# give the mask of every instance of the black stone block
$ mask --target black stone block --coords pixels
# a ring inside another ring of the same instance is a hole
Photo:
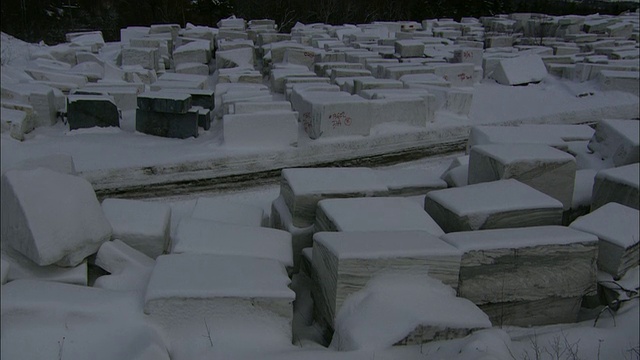
[[[101,96],[83,95],[70,95],[67,100],[67,118],[70,130],[83,128],[102,127],[119,127],[120,114],[117,107],[113,101],[109,98]]]
[[[190,111],[184,114],[178,114],[158,112],[154,112],[136,109],[136,131],[147,134],[152,135],[170,138],[177,138],[181,139],[198,136],[198,111]]]

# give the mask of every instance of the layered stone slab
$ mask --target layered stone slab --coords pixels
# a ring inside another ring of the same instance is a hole
[[[593,234],[599,238],[598,263],[598,268],[612,275],[617,279],[623,277],[627,271],[637,266],[639,261],[639,246],[638,235],[640,231],[640,215],[638,210],[614,202],[604,205],[591,213],[577,219],[570,224],[571,228]]]
[[[565,210],[571,208],[576,170],[576,161],[574,157],[567,153],[545,145],[526,144],[512,145],[494,144],[496,145],[478,145],[471,148],[470,155],[468,177],[468,184],[495,181],[503,179],[515,179],[562,202]]]
[[[280,193],[291,213],[293,225],[297,227],[306,227],[314,224],[316,217],[316,206],[321,199],[374,196],[384,196],[388,194],[388,187],[376,177],[374,171],[368,168],[292,168],[281,170]]]
[[[1,230],[3,242],[39,265],[75,266],[82,262],[85,258],[95,252],[103,242],[109,240],[112,230],[102,210],[90,183],[79,177],[60,173],[47,169],[39,168],[34,170],[10,170],[3,175],[1,191],[2,195],[2,217]]]
[[[473,230],[523,227],[549,225],[560,225],[562,221],[563,204],[557,200],[514,179],[508,179],[448,189],[431,191],[425,197],[425,210],[442,228],[446,232],[469,231]]]
[[[568,321],[575,322],[580,308],[579,304],[583,296],[594,293],[596,289],[596,268],[595,264],[598,254],[598,239],[593,235],[560,226],[537,226],[527,228],[469,231],[446,234],[441,238],[462,252],[458,295],[467,298],[486,311],[494,325],[534,326]]]
[[[202,322],[202,319],[227,317],[231,320],[243,319],[260,324],[267,323],[276,330],[291,334],[291,323],[293,314],[292,303],[296,295],[288,286],[290,282],[283,265],[276,260],[247,257],[185,254],[163,255],[157,259],[146,290],[144,301],[144,312],[162,326],[168,329],[190,321]]]
[[[591,211],[595,210],[604,205],[610,202],[615,202],[635,209],[639,209],[640,180],[640,165],[637,163],[619,167],[602,170],[597,173],[595,179],[592,196]]]
[[[136,200],[120,199],[105,199],[102,203],[102,209],[113,229],[111,238],[120,240],[126,244],[153,259],[169,251],[170,239],[171,211],[170,207],[166,204]]]
[[[317,231],[365,231],[418,230],[425,231],[437,236],[444,234],[439,225],[420,207],[419,203],[406,198],[394,197],[373,197],[371,198],[327,199],[318,202],[315,225]]]
[[[614,166],[621,166],[639,162],[640,160],[640,121],[636,120],[627,120],[605,119],[597,123],[595,134],[590,140],[588,145],[589,149],[598,153],[604,159],[610,159]]]
[[[461,253],[454,247],[446,243],[430,233],[422,231],[365,231],[363,232],[319,232],[314,235],[312,266],[319,284],[318,289],[321,293],[314,293],[314,301],[324,322],[331,326],[345,299],[350,295],[362,289],[372,277],[389,272],[428,276],[440,280],[447,285],[457,288]]]

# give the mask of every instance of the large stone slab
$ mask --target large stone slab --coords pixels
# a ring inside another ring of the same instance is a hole
[[[596,235],[599,239],[598,268],[612,275],[617,279],[623,277],[628,270],[637,266],[639,261],[639,246],[638,235],[640,231],[639,211],[617,203],[609,203],[588,214],[577,219],[569,227]]]
[[[96,265],[110,274],[98,277],[93,285],[95,287],[118,291],[134,291],[139,292],[147,286],[151,272],[155,264],[154,260],[118,239],[112,241],[108,241],[102,244],[96,255],[95,262]]]
[[[112,230],[102,210],[90,183],[82,178],[41,168],[34,170],[8,170],[3,176],[1,189],[2,197],[2,218],[1,231],[3,242],[24,255],[39,265],[57,264],[63,266],[75,266],[82,262],[84,258],[95,252],[103,242],[109,240]]]
[[[185,254],[161,255],[157,260],[145,293],[144,312],[165,329],[170,329],[185,323],[196,321],[201,324],[204,318],[212,321],[226,317],[230,321],[244,319],[256,324],[267,324],[275,330],[287,333],[291,336],[292,304],[296,294],[288,287],[290,281],[283,265],[276,260],[247,257]]]
[[[394,197],[372,197],[368,198],[328,199],[319,201],[316,216],[316,231],[387,231],[420,230],[438,236],[444,233],[438,224],[420,207],[419,203],[406,198]]]
[[[610,159],[615,167],[636,163],[640,161],[640,121],[636,120],[624,120],[604,119],[597,124],[595,134],[590,140],[588,145],[589,149],[599,154],[604,159]]]
[[[576,171],[576,161],[574,157],[567,153],[545,145],[525,144],[513,145],[501,144],[493,145],[478,145],[471,148],[470,154],[468,176],[468,184],[495,181],[503,179],[515,179],[562,202],[565,210],[571,208]]]
[[[293,111],[271,111],[267,112],[238,114],[232,114],[224,115],[223,119],[224,123],[224,143],[230,146],[255,147],[284,147],[293,145],[297,142],[298,136],[298,113]]]
[[[102,208],[113,230],[112,235],[112,239],[117,239],[153,259],[169,251],[170,239],[171,208],[166,204],[136,200],[120,199],[105,199],[102,203]]]
[[[162,91],[146,92],[138,95],[137,102],[139,110],[150,112],[155,112],[179,114],[186,114],[191,109],[192,103],[191,95],[185,90],[179,92],[175,90],[170,91],[166,90]]]
[[[596,289],[596,266],[598,239],[593,235],[560,226],[541,226],[525,228],[471,231],[446,234],[442,239],[460,250],[462,254],[458,295],[468,299],[487,310],[494,325],[506,325],[527,326],[557,323],[567,319],[575,323],[580,306],[572,307],[585,295],[594,293]],[[528,309],[536,304],[548,304],[551,309],[541,312],[532,319]],[[563,314],[549,311],[556,306],[569,312]],[[506,310],[499,311],[501,304]]]
[[[451,232],[489,229],[510,228],[561,224],[563,205],[557,200],[514,179],[508,179],[448,189],[431,191],[425,197],[425,208],[428,213],[442,228],[447,233]]]
[[[301,265],[301,257],[304,249],[309,249],[313,246],[312,238],[315,231],[315,227],[313,224],[305,227],[298,227],[293,224],[293,219],[290,211],[281,195],[273,201],[271,205],[270,224],[271,227],[289,232],[291,234],[292,250],[294,266],[293,271],[294,273],[298,271]]]
[[[76,95],[69,95],[67,102],[67,119],[70,130],[95,127],[119,127],[120,114],[113,98],[108,96]]]
[[[636,163],[615,168],[612,168],[599,171],[596,175],[593,188],[591,208],[592,211],[610,202],[615,202],[635,209],[639,209],[640,180],[640,164]]]
[[[414,196],[423,195],[433,190],[443,189],[447,188],[447,183],[443,180],[438,175],[427,169],[415,168],[413,169],[393,169],[375,170],[376,176],[388,186],[390,196]]]
[[[424,231],[359,231],[357,232],[319,232],[314,235],[312,266],[316,274],[320,292],[314,294],[314,301],[325,323],[331,326],[343,303],[348,296],[364,288],[368,281],[375,276],[389,272],[427,275],[455,288],[457,287],[460,256],[460,252],[434,235]]]
[[[177,138],[181,139],[198,136],[198,110],[191,110],[185,114],[165,113],[148,111],[136,109],[136,131],[147,134],[152,135],[171,138]]]
[[[499,61],[498,65],[491,75],[492,78],[502,85],[522,85],[530,83],[536,83],[542,81],[548,74],[544,63],[539,55],[527,55],[513,58],[503,59]]]
[[[250,226],[255,227],[266,226],[268,217],[262,208],[254,205],[237,202],[227,201],[210,197],[199,197],[196,202],[189,216],[193,218],[243,226]]]
[[[388,187],[377,178],[372,170],[368,168],[292,168],[281,170],[280,193],[292,215],[293,225],[297,227],[306,227],[314,224],[316,217],[316,205],[321,199],[372,196],[383,196],[388,194]]]

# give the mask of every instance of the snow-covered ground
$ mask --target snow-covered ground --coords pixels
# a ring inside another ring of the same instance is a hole
[[[336,337],[327,345],[323,327],[314,318],[312,291],[315,280],[299,272],[289,281],[283,264],[290,265],[289,253],[280,252],[254,260],[251,255],[234,258],[239,248],[252,244],[238,242],[223,249],[233,255],[190,254],[164,255],[154,260],[119,241],[107,242],[89,262],[111,272],[98,278],[94,286],[86,286],[86,262],[71,270],[49,263],[38,266],[15,251],[22,247],[2,240],[1,356],[7,359],[38,358],[77,359],[346,359],[499,359],[640,359],[640,307],[637,294],[640,280],[638,263],[617,280],[620,308],[581,308],[578,322],[531,327],[491,326],[486,315],[467,299],[455,297],[455,290],[432,278],[425,280],[412,276],[387,275],[373,277],[365,287],[346,299],[335,320]],[[467,117],[439,110],[434,121],[422,129],[394,122],[373,126],[369,135],[299,140],[295,147],[285,144],[255,147],[251,141],[221,144],[214,131],[203,131],[197,138],[169,139],[135,132],[136,110],[124,110],[119,127],[70,130],[66,123],[38,127],[19,141],[4,131],[0,136],[2,174],[35,158],[57,154],[71,155],[74,166],[49,158],[51,168],[74,167],[80,177],[88,181],[96,191],[200,180],[298,167],[441,147],[440,155],[378,168],[409,177],[413,169],[441,175],[464,154],[460,150],[473,125],[559,124],[596,123],[606,118],[637,119],[640,102],[637,94],[603,89],[597,80],[581,82],[546,75],[542,81],[524,86],[504,86],[488,78],[473,85],[473,100]],[[281,184],[271,183],[205,192],[182,193],[176,196],[153,196],[145,202],[170,206],[170,219],[160,210],[160,225],[136,223],[135,211],[129,215],[131,228],[141,225],[147,235],[167,225],[170,239],[176,240],[178,227],[191,218],[199,198],[208,197],[224,222],[248,218],[250,206],[271,216],[272,202],[281,194]],[[64,183],[73,175],[48,175],[51,171],[37,170],[22,176],[38,175],[22,183],[20,176],[3,177],[3,202],[9,203],[8,195],[23,194],[3,207],[3,236],[12,231],[7,224],[15,220],[7,214],[28,209],[25,218],[44,219],[57,212],[88,216],[85,225],[96,231],[102,215],[75,209],[73,184]],[[580,170],[590,170],[591,179],[578,179],[572,201],[589,204],[593,178],[598,170],[614,164],[588,152],[586,142],[567,142]],[[469,336],[414,345],[392,346],[423,322],[447,327],[466,326],[475,329]],[[92,231],[75,229],[72,220],[83,219],[79,216],[57,224],[17,222],[20,231],[35,231],[25,237],[49,236],[59,243],[70,243]],[[2,62],[22,70],[33,54],[55,50],[42,45],[25,44],[2,33]],[[188,234],[198,246],[212,245],[202,241],[200,233],[213,230],[202,221],[193,223]],[[100,52],[102,60],[113,62],[122,44],[110,42]],[[40,208],[37,202],[45,192],[56,193],[55,202]],[[99,212],[98,202],[83,198],[80,205]],[[600,271],[598,281],[611,284],[613,277]],[[249,205],[226,211],[220,203]],[[55,230],[55,234],[35,233],[38,226]],[[501,196],[500,192],[484,193],[487,202]],[[408,198],[424,207],[424,194]],[[49,243],[40,250],[47,254],[54,253]],[[636,231],[632,220],[622,230]],[[637,251],[637,236],[628,243]],[[133,209],[151,216],[142,206]]]

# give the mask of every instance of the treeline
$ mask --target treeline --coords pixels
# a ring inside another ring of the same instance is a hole
[[[30,42],[43,41],[48,44],[63,42],[65,32],[86,30],[102,30],[106,41],[119,41],[119,29],[128,26],[145,26],[162,23],[176,23],[184,26],[187,22],[198,25],[215,26],[218,20],[234,15],[247,19],[274,19],[280,26],[280,30],[288,32],[296,22],[309,23],[321,22],[333,24],[353,23],[368,23],[374,21],[410,20],[419,21],[430,18],[452,18],[488,16],[516,12],[530,12],[554,15],[573,14],[584,15],[596,13],[616,15],[627,10],[636,10],[638,2],[609,2],[597,0],[570,1],[562,0],[346,0],[126,0],[1,0],[1,28],[4,32]]]

